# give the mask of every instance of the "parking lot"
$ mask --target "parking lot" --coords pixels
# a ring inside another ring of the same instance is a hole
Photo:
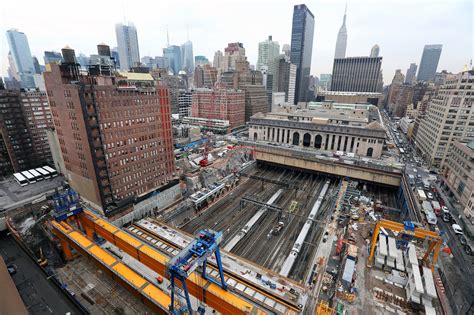
[[[53,178],[44,180],[22,187],[11,177],[8,179],[0,182],[0,211],[5,210],[24,205],[24,204],[29,203],[41,197],[44,193],[51,192],[62,184],[63,178],[60,176]]]

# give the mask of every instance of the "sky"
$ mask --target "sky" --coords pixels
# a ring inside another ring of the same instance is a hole
[[[229,42],[243,42],[250,63],[255,65],[258,55],[258,44],[270,35],[282,45],[290,44],[293,6],[304,2],[286,0],[245,0],[235,1],[219,0],[127,1],[121,0],[111,1],[18,0],[2,2],[0,9],[0,71],[4,76],[8,67],[7,55],[9,50],[5,33],[10,27],[26,33],[32,53],[42,63],[45,49],[58,51],[67,45],[75,49],[77,53],[96,54],[96,44],[104,42],[112,47],[116,46],[115,23],[127,21],[133,22],[137,28],[141,56],[161,56],[163,47],[167,46],[167,29],[170,43],[180,45],[189,38],[193,43],[194,55],[204,55],[212,62],[215,51],[224,49]],[[346,23],[348,35],[346,56],[368,56],[374,43],[379,45],[385,84],[390,84],[396,69],[402,69],[403,74],[412,62],[419,64],[424,44],[443,44],[443,49],[437,71],[445,69],[451,72],[460,72],[473,57],[473,0],[346,0],[312,0],[305,3],[315,16],[315,29],[313,46],[311,74],[331,73],[337,34],[342,23],[344,8],[347,2],[347,19]]]

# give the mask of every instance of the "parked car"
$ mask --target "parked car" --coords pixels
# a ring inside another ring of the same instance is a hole
[[[466,245],[467,243],[467,239],[462,235],[460,235],[459,238],[460,242],[462,245]]]
[[[428,191],[427,196],[429,199],[433,199],[433,195],[430,191],[429,193]]]
[[[9,274],[12,275],[16,274],[17,270],[17,267],[14,265],[8,265],[7,268]]]
[[[443,222],[449,223],[451,219],[451,217],[449,213],[443,213],[443,214],[442,218]]]
[[[467,244],[463,246],[464,249],[466,254],[471,256],[473,253],[472,249],[470,245]]]
[[[449,215],[450,212],[448,208],[449,207],[444,206],[440,207],[442,208],[442,212],[444,213],[448,213]]]
[[[461,227],[457,224],[452,224],[452,228],[455,234],[462,235],[463,235],[463,231]]]

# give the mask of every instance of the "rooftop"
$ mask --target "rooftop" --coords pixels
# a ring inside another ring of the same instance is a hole
[[[120,76],[126,77],[128,80],[135,81],[152,81],[154,80],[152,76],[148,73],[144,73],[126,72],[119,72]]]
[[[360,104],[338,103],[329,101],[323,102],[312,102],[308,103],[308,108],[299,108],[293,105],[285,105],[281,106],[275,111],[266,114],[258,113],[252,118],[261,119],[287,120],[308,121],[319,124],[333,124],[366,127],[370,126],[371,129],[383,129],[381,123],[380,114],[376,106],[369,104]]]
[[[350,96],[382,96],[382,93],[374,92],[360,92],[340,91],[320,91],[322,92],[318,92],[318,94],[323,95],[331,95]]]

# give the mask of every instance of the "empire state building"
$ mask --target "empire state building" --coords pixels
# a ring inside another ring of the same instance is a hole
[[[347,4],[343,20],[343,23],[339,31],[337,38],[335,53],[335,59],[341,58],[345,58],[347,43],[347,39],[346,20],[346,16]]]

